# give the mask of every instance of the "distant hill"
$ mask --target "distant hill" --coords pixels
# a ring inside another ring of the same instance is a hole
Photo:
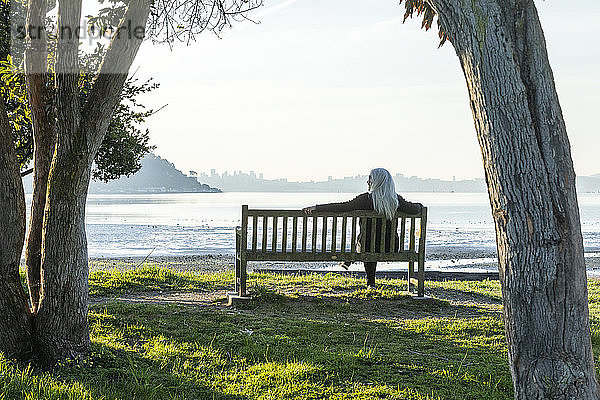
[[[174,165],[168,161],[152,154],[148,154],[141,161],[142,167],[138,172],[129,177],[123,177],[106,183],[92,181],[90,184],[89,193],[94,194],[125,193],[129,194],[134,193],[216,193],[221,192],[221,190],[199,182],[195,177],[188,177],[180,171],[176,169]],[[28,175],[24,180],[25,189],[28,193],[32,191],[32,175]]]
[[[339,178],[330,177],[327,181],[293,182],[284,178],[278,179],[264,179],[261,173],[257,175],[253,170],[248,173],[236,171],[231,174],[227,172],[220,174],[213,169],[210,174],[203,173],[199,174],[198,179],[203,182],[220,188],[225,191],[252,192],[341,192],[354,193],[364,191],[366,187],[367,175],[361,175]],[[476,193],[487,192],[487,187],[484,179],[460,180],[447,180],[424,178],[414,176],[410,177],[398,173],[393,176],[397,189],[400,193],[409,192],[439,192]],[[600,174],[590,176],[583,176],[577,177],[578,193],[600,192]]]
[[[209,193],[222,192],[220,190],[198,182],[196,178],[187,176],[180,171],[176,169],[174,165],[168,161],[152,154],[147,154],[141,162],[142,168],[135,174],[130,177],[124,177],[107,183],[99,182],[92,182],[90,185],[90,193],[165,193],[188,192],[204,192]]]

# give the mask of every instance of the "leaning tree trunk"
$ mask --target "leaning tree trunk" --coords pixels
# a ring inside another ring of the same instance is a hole
[[[25,251],[25,260],[31,307],[33,314],[37,311],[41,281],[41,262],[42,228],[48,180],[51,162],[54,150],[54,132],[50,115],[51,95],[48,86],[49,82],[47,68],[47,45],[45,35],[38,35],[34,30],[33,35],[28,37],[25,59],[28,99],[31,112],[34,142],[34,163],[33,192],[28,232]],[[46,15],[46,0],[30,0],[26,26],[31,30],[43,26]]]
[[[25,204],[24,193],[14,146],[12,131],[5,108],[3,100],[0,95],[0,294],[0,352],[8,356],[22,356],[30,350],[30,316],[24,291],[20,280],[19,267],[25,232]]]
[[[430,0],[438,14],[441,26],[448,34],[458,56],[466,78],[475,124],[482,153],[491,206],[495,222],[508,352],[516,399],[598,399],[599,391],[594,366],[590,335],[586,274],[573,166],[565,127],[546,50],[544,37],[533,0],[488,0],[484,1]]]
[[[36,313],[39,302],[39,297],[41,282],[41,260],[43,220],[51,161],[54,148],[54,142],[52,134],[53,130],[50,125],[40,132],[36,132],[36,128],[34,125],[34,161],[33,190],[29,226],[25,249],[25,260],[31,307],[32,311]]]

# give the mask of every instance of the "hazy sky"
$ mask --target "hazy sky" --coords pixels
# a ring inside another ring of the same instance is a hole
[[[382,166],[394,173],[451,179],[483,177],[483,169],[463,75],[451,44],[438,48],[437,30],[422,31],[418,20],[402,22],[404,6],[399,6],[396,0],[265,0],[265,6],[252,15],[260,24],[243,23],[225,31],[220,39],[209,33],[187,48],[181,44],[171,51],[165,46],[144,45],[137,60],[139,77],[154,76],[162,86],[144,101],[151,106],[169,105],[149,120],[152,144],[157,146],[156,153],[168,159],[183,171],[238,170],[263,172],[266,178],[317,179],[365,174],[372,168]],[[576,172],[582,175],[600,173],[598,154],[600,143],[595,117],[600,109],[600,47],[597,43],[596,24],[600,17],[600,2],[596,0],[547,0],[536,2],[545,32],[551,61],[571,141]]]

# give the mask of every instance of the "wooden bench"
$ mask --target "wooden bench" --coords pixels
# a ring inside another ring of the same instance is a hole
[[[230,304],[234,298],[247,298],[247,262],[254,261],[307,262],[318,261],[381,261],[408,262],[408,288],[410,292],[415,275],[414,264],[419,264],[416,278],[417,296],[424,297],[424,278],[427,211],[425,206],[419,214],[410,215],[398,212],[391,222],[391,229],[399,235],[388,235],[391,243],[379,239],[386,237],[386,224],[382,216],[371,211],[333,212],[321,212],[308,215],[299,210],[283,210],[249,209],[247,205],[242,205],[241,226],[236,228],[235,283],[235,293],[230,294]],[[398,239],[398,251],[385,251],[385,245],[394,250]],[[370,243],[379,245],[377,249],[370,249],[365,246]],[[369,232],[371,239],[367,242],[367,234],[362,234],[359,239],[359,232]],[[367,229],[367,226],[376,226],[376,229]]]

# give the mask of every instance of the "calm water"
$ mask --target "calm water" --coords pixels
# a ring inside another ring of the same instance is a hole
[[[90,195],[87,206],[87,228],[90,257],[110,257],[158,255],[191,255],[211,253],[234,253],[234,227],[240,224],[241,204],[247,204],[252,208],[268,208],[297,209],[318,203],[344,201],[353,198],[354,194],[332,193],[233,193],[209,194],[189,194],[107,195]],[[409,193],[404,196],[408,200],[421,202],[429,207],[427,246],[447,246],[464,249],[475,248],[495,249],[495,237],[493,223],[486,194],[438,193]],[[580,196],[580,206],[586,251],[597,252],[600,248],[600,194],[585,194]]]

